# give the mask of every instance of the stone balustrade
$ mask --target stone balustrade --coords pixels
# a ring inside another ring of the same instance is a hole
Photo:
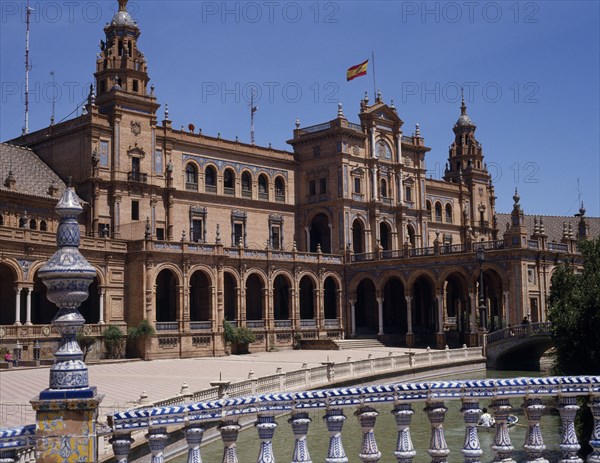
[[[595,419],[591,443],[593,451],[587,458],[588,463],[600,462],[600,376],[580,376],[421,382],[342,388],[248,396],[185,404],[178,406],[139,409],[118,413],[110,418],[111,443],[118,462],[126,463],[133,442],[132,433],[143,430],[154,462],[162,461],[169,436],[167,429],[182,426],[188,447],[188,462],[202,461],[200,444],[207,425],[216,421],[224,448],[222,463],[238,462],[236,444],[242,420],[254,419],[258,434],[257,447],[258,463],[274,462],[272,440],[277,427],[275,415],[287,414],[296,441],[290,442],[289,455],[277,455],[277,461],[312,462],[307,434],[314,411],[321,410],[330,437],[326,463],[341,463],[350,461],[343,444],[343,424],[352,413],[358,418],[362,432],[362,443],[358,457],[361,462],[394,461],[412,463],[416,453],[410,434],[410,426],[415,404],[422,404],[431,426],[431,438],[428,453],[433,463],[446,463],[450,452],[461,452],[465,463],[478,463],[482,454],[477,432],[477,421],[482,412],[479,401],[490,401],[496,424],[492,449],[496,455],[496,461],[513,462],[512,454],[515,449],[508,432],[508,417],[512,410],[511,401],[521,400],[527,427],[523,448],[528,462],[543,462],[545,449],[540,419],[546,405],[543,399],[554,398],[562,421],[560,449],[562,462],[582,463],[576,454],[580,447],[574,429],[574,420],[579,406],[576,397],[585,397]],[[17,461],[18,452],[22,452],[33,445],[34,426],[0,431],[0,460],[9,463]],[[446,401],[461,401],[465,439],[462,449],[450,449],[446,443],[443,425],[447,410]],[[377,444],[376,424],[378,416],[388,409],[394,416],[397,427],[397,442],[393,455],[382,455]]]

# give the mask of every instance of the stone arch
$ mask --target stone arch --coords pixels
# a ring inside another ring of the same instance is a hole
[[[410,290],[412,294],[413,325],[413,329],[418,343],[425,345],[434,345],[434,334],[437,328],[436,324],[438,319],[436,307],[435,288],[435,280],[429,272],[422,271],[410,277],[409,282],[411,283]]]
[[[435,214],[435,222],[442,222],[443,220],[443,216],[442,205],[440,201],[436,201],[434,206]]]
[[[245,284],[246,320],[263,320],[265,315],[264,298],[264,292],[266,285],[264,275],[257,271],[255,271],[248,274],[245,279]]]
[[[262,195],[262,199],[268,199],[270,178],[269,177],[266,173],[262,172],[258,175],[258,189],[259,199]]]
[[[366,226],[364,221],[361,216],[357,216],[353,219],[351,228],[352,232],[352,248],[354,253],[357,254],[366,253],[366,238],[365,234]]]
[[[320,246],[322,253],[331,253],[332,244],[331,241],[331,232],[330,228],[331,220],[329,213],[322,211],[317,211],[310,219],[308,251],[311,252],[317,252],[318,247]]]
[[[358,284],[356,288],[355,316],[356,334],[361,335],[374,335],[378,333],[379,322],[378,317],[378,309],[376,297],[376,286],[372,279],[368,278],[363,278]]]
[[[241,173],[241,185],[242,195],[251,197],[252,193],[253,181],[253,176],[251,171],[247,169],[243,169]]]
[[[433,221],[433,212],[431,200],[427,199],[426,202],[426,206],[428,221]]]
[[[386,220],[382,220],[379,224],[379,235],[380,245],[384,251],[391,251],[393,248],[392,232],[392,228],[390,224]]]
[[[286,272],[281,271],[276,273],[273,280],[273,302],[274,320],[289,320],[292,306],[291,293],[293,278]]]
[[[225,319],[232,321],[238,319],[238,298],[239,280],[235,272],[229,270],[225,270],[223,276],[223,301],[224,315]]]
[[[382,287],[381,293],[383,297],[383,311],[382,309],[384,333],[389,334],[406,333],[408,329],[407,320],[407,308],[405,294],[405,287],[402,279],[395,275],[388,277]]]
[[[204,181],[205,189],[216,189],[217,185],[217,181],[218,169],[216,165],[209,163],[204,168]]]
[[[223,171],[223,183],[224,191],[228,194],[233,194],[235,190],[236,174],[234,168],[230,166],[226,166]]]
[[[406,226],[406,228],[407,236],[406,234],[407,240],[405,240],[409,243],[412,248],[415,248],[417,244],[417,230],[416,226],[413,222],[409,222]]]
[[[448,223],[453,223],[453,209],[451,203],[450,204],[449,202],[445,204],[445,222]]]
[[[209,321],[212,317],[212,302],[213,298],[212,293],[212,289],[213,285],[210,273],[207,272],[199,268],[191,273],[189,285],[189,307],[190,321]]]
[[[299,288],[300,319],[316,319],[315,288],[316,290],[316,280],[311,274],[305,273],[300,279],[298,284]]]
[[[330,275],[325,277],[323,284],[323,291],[324,315],[325,319],[335,319],[341,316],[340,315],[338,304],[338,292],[340,287],[338,279]]]
[[[33,284],[31,300],[31,322],[34,324],[50,324],[57,311],[56,306],[47,299],[47,287],[39,277],[38,272],[42,265],[41,263],[33,274]],[[24,300],[22,296],[21,303],[21,308],[24,308]]]
[[[282,175],[277,175],[274,180],[275,192],[276,199],[278,199],[281,201],[285,201],[286,196],[286,182]]]
[[[161,270],[157,269],[155,281],[156,288],[155,299],[155,316],[157,322],[173,322],[178,320],[178,287],[180,280],[176,272],[169,266],[164,266]]]
[[[190,160],[185,163],[184,174],[185,172],[185,188],[188,190],[192,190],[197,191],[198,187],[198,177],[199,167],[195,161]]]
[[[469,278],[467,273],[461,267],[456,268],[451,268],[444,271],[439,280],[442,294],[445,313],[444,318],[446,322],[446,340],[448,344],[454,347],[461,346],[469,342],[468,337],[471,329],[470,324],[470,308],[469,285]]]
[[[8,261],[0,262],[0,299],[2,303],[0,307],[0,325],[7,325],[15,323],[16,298],[15,287],[20,272]]]

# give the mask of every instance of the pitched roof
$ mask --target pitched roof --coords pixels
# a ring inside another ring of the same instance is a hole
[[[4,143],[0,143],[0,192],[4,192],[8,191],[37,197],[48,198],[52,198],[48,191],[53,182],[58,189],[54,198],[59,198],[65,190],[66,185],[55,172],[36,155],[31,149],[8,144]],[[11,171],[15,181],[14,188],[7,187],[6,181]]]
[[[579,217],[573,216],[526,215],[524,217],[525,226],[531,235],[534,229],[534,217],[538,218],[543,217],[544,227],[545,231],[548,236],[548,241],[553,241],[560,242],[563,234],[563,223],[571,224],[574,235],[577,236],[578,229]],[[586,223],[589,224],[589,233],[590,237],[595,238],[600,236],[600,217],[589,217],[585,216]],[[498,226],[502,234],[506,228],[506,223],[511,224],[511,214],[507,213],[497,213]]]

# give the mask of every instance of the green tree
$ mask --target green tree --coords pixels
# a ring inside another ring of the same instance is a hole
[[[83,332],[79,331],[76,336],[76,339],[83,353],[83,361],[85,362],[88,354],[92,349],[96,341],[96,338],[92,336],[86,336]]]
[[[555,349],[554,374],[565,375],[580,375],[597,374],[600,369],[600,237],[590,241],[581,241],[579,245],[583,260],[583,270],[579,273],[569,264],[559,264],[552,277],[552,284],[549,299],[549,320],[552,324],[552,337]],[[583,407],[584,401],[580,400],[581,408],[576,421],[577,429],[583,453],[590,453],[589,440],[591,435],[593,422],[589,408]]]
[[[104,343],[106,348],[107,358],[122,358],[123,344],[124,336],[119,327],[115,325],[108,325],[103,333]]]

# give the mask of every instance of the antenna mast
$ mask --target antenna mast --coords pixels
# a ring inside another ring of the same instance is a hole
[[[25,83],[25,124],[23,128],[23,135],[27,135],[29,132],[29,72],[31,69],[29,62],[29,48],[30,26],[30,15],[32,10],[29,5],[29,0],[28,0],[26,8],[26,39],[25,68],[26,72]]]
[[[254,89],[251,94],[251,101],[250,105],[251,111],[250,109],[251,115],[251,144],[254,145],[255,143],[255,138],[254,119],[254,115],[257,110],[258,110],[258,107],[254,105],[254,100],[255,94]]]

